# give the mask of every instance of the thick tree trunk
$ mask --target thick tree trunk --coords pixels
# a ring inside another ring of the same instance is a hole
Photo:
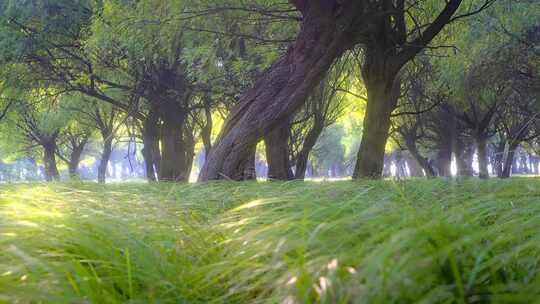
[[[163,124],[161,132],[161,159],[159,177],[160,181],[185,181],[189,178],[188,171],[190,171],[186,167],[186,149],[183,137],[184,122],[183,118],[173,114],[174,112],[162,117],[163,121]]]
[[[159,116],[155,110],[151,110],[148,114],[143,123],[142,130],[141,129],[143,144],[142,154],[144,159],[145,165],[145,171],[146,177],[149,182],[157,181],[157,177],[159,173],[159,165],[161,157],[160,155],[161,153],[159,149]]]
[[[243,95],[238,103],[232,110],[201,171],[199,178],[202,181],[222,178],[226,176],[233,179],[241,179],[243,175],[244,164],[250,153],[260,139],[274,129],[279,126],[282,121],[287,121],[305,101],[308,96],[320,82],[336,58],[342,55],[345,50],[351,48],[355,43],[349,32],[345,30],[337,30],[336,18],[329,10],[305,13],[302,24],[302,28],[294,44],[290,47],[286,54],[276,61],[258,81],[253,88]],[[309,9],[317,9],[310,6]]]
[[[245,165],[245,167],[243,171],[244,173],[243,180],[255,180],[257,179],[256,166],[255,162],[256,160],[256,149],[254,149],[249,155]]]
[[[506,140],[501,140],[497,145],[495,155],[495,163],[494,170],[497,176],[498,177],[502,177],[505,159],[504,160],[505,154]]]
[[[103,148],[98,168],[98,183],[105,183],[106,179],[108,164],[111,156],[112,150],[112,143],[113,141],[112,134],[105,134],[104,132],[103,137]]]
[[[459,150],[456,154],[457,176],[474,176],[474,171],[472,165],[472,161],[474,153],[474,146],[472,145],[462,144]]]
[[[403,178],[407,177],[406,164],[406,162],[404,158],[403,159],[403,154],[401,150],[396,150],[395,152],[394,150],[395,159],[396,173],[396,177],[401,178]]]
[[[150,141],[149,140],[145,140],[143,134],[143,145],[145,145],[142,150],[142,155],[144,160],[145,170],[145,175],[147,179],[149,182],[153,182],[157,181],[156,170],[155,172],[154,163],[152,150]]]
[[[56,138],[55,138],[43,143],[42,146],[44,150],[43,158],[45,170],[45,178],[47,182],[59,180],[60,178],[59,172],[57,168],[56,157],[55,158],[56,148]]]
[[[323,130],[323,125],[319,124],[310,129],[302,145],[302,148],[298,154],[296,161],[295,168],[295,174],[294,178],[296,179],[303,180],[305,177],[309,156],[311,152]]]
[[[293,176],[290,165],[289,156],[289,149],[290,127],[289,123],[283,123],[281,126],[268,133],[265,137],[265,144],[266,156],[268,164],[268,180],[289,180],[293,178]]]
[[[82,154],[84,147],[84,145],[79,147],[75,147],[70,155],[70,157],[68,165],[68,169],[69,175],[71,179],[79,179],[80,177],[78,170]]]
[[[437,163],[438,175],[440,176],[447,177],[451,176],[451,155],[452,157],[451,149],[450,147],[442,146],[444,147],[440,147],[437,153]]]
[[[478,157],[479,172],[479,176],[481,179],[485,179],[489,178],[488,166],[487,151],[487,140],[486,136],[480,135],[476,137],[476,141]]]
[[[512,168],[514,161],[514,157],[516,150],[519,145],[516,143],[511,143],[509,147],[508,153],[503,163],[503,169],[501,173],[500,178],[509,178],[512,172]]]
[[[391,114],[396,106],[400,91],[400,81],[396,78],[396,74],[387,74],[385,60],[383,54],[369,53],[375,51],[368,51],[362,73],[367,91],[368,99],[367,107],[363,125],[363,132],[355,170],[353,174],[353,178],[380,178],[384,167],[384,154],[389,132]]]

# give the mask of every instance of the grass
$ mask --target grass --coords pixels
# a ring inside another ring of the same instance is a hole
[[[103,186],[89,183],[73,184],[0,184],[0,303],[351,303],[540,303],[540,179],[518,178],[504,181],[452,180],[370,181],[260,183],[160,184],[114,184]]]

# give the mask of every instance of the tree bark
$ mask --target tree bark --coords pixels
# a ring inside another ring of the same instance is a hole
[[[42,143],[42,146],[44,150],[43,158],[45,170],[45,178],[47,182],[56,181],[60,179],[59,172],[57,168],[56,158],[55,155],[57,146],[56,145],[56,138],[51,138]]]
[[[508,154],[506,158],[503,163],[503,169],[501,173],[500,178],[509,178],[512,172],[512,167],[514,162],[514,158],[515,152],[517,148],[520,145],[517,143],[511,143],[509,147]]]
[[[153,110],[151,110],[143,122],[142,131],[141,129],[143,144],[142,154],[144,159],[145,165],[145,171],[146,177],[149,182],[156,182],[159,172],[159,165],[161,158],[159,147],[159,115]]]
[[[407,40],[406,15],[403,1],[398,1],[396,12],[389,15],[387,3],[380,5],[357,0],[329,1],[290,0],[302,16],[301,29],[294,43],[289,48],[286,54],[277,60],[261,78],[252,89],[242,96],[227,118],[221,133],[201,171],[199,180],[220,179],[223,175],[238,180],[243,174],[243,164],[250,151],[260,139],[293,115],[328,71],[335,59],[361,42],[371,45],[374,40],[385,41],[384,49],[370,50],[374,54],[378,53],[384,63],[378,71],[385,71],[386,86],[392,87],[394,78],[400,68],[424,48],[450,21],[463,0],[452,0],[447,2],[432,23],[426,26],[418,37],[409,43]],[[374,134],[381,133],[386,141],[388,133],[390,102],[386,101],[383,106],[379,105],[367,106],[371,113],[363,149],[367,151],[365,159],[361,159],[357,176],[380,176],[383,165],[384,143],[373,138]],[[385,115],[381,117],[382,123],[378,123],[373,115],[379,112],[379,106]],[[376,145],[371,149],[371,141]],[[391,25],[393,18],[396,26]],[[381,95],[380,100],[387,99]],[[375,165],[370,162],[375,159]]]
[[[79,179],[80,177],[78,170],[82,154],[84,147],[84,145],[83,145],[79,147],[74,147],[73,151],[70,153],[70,157],[68,165],[68,169],[69,175],[71,179]]]
[[[265,147],[268,166],[268,180],[289,180],[293,178],[292,169],[291,171],[289,156],[289,148],[290,126],[288,122],[286,122],[266,135],[265,138]]]
[[[113,141],[112,134],[106,132],[104,133],[103,134],[103,148],[98,168],[98,183],[105,183],[106,179],[108,164],[111,156],[112,150],[112,143]]]
[[[290,46],[286,54],[277,60],[263,75],[256,83],[254,87],[241,97],[239,102],[232,110],[225,122],[221,133],[208,156],[198,179],[202,181],[226,177],[238,180],[243,178],[243,164],[258,141],[284,121],[288,120],[305,101],[308,96],[320,82],[336,58],[342,55],[344,51],[355,45],[354,39],[351,35],[355,30],[337,29],[339,25],[331,9],[325,11],[317,2],[309,5],[309,12],[304,12],[302,27],[294,44]],[[349,11],[341,18],[354,18],[353,12]],[[353,22],[346,26],[354,26]]]
[[[472,165],[473,156],[475,151],[474,146],[465,141],[464,138],[457,134],[455,136],[455,143],[456,141],[455,148],[456,163],[457,171],[457,176],[467,176],[471,177],[474,176],[474,171]],[[453,114],[454,119],[455,121],[455,117]]]
[[[186,181],[189,177],[187,172],[186,163],[186,149],[183,136],[184,120],[183,115],[175,115],[176,112],[171,110],[167,113],[163,113],[162,116],[163,124],[161,134],[161,159],[159,177],[159,181]]]
[[[485,179],[489,178],[488,166],[487,151],[487,140],[486,136],[481,135],[477,135],[479,136],[476,136],[476,141],[478,157],[479,171],[479,176],[481,179]]]
[[[446,177],[450,177],[451,175],[451,155],[452,157],[451,148],[448,146],[442,146],[444,147],[440,147],[437,153],[437,163],[438,175],[441,176]]]
[[[396,75],[389,75],[384,71],[385,67],[385,58],[380,55],[366,55],[371,58],[366,60],[367,62],[362,70],[368,97],[367,107],[363,125],[363,132],[355,169],[353,174],[353,178],[381,178],[384,165],[384,154],[389,132],[391,114],[397,105],[400,89],[400,81],[396,79]]]
[[[256,180],[257,178],[256,167],[255,163],[256,159],[256,149],[255,149],[250,153],[245,165],[244,171],[244,175],[243,180]]]

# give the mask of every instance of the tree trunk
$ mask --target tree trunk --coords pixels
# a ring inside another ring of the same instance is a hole
[[[479,172],[479,176],[481,179],[485,179],[489,178],[488,166],[487,151],[487,140],[486,136],[480,135],[476,137],[476,141],[478,157]]]
[[[84,147],[84,145],[83,145],[79,147],[75,147],[70,155],[70,157],[68,165],[68,169],[69,175],[71,179],[79,179],[80,177],[78,170],[82,154]]]
[[[266,135],[265,138],[265,144],[266,156],[268,164],[268,180],[289,180],[293,178],[293,175],[290,167],[289,154],[289,148],[290,126],[288,122],[286,122]]]
[[[472,161],[474,153],[474,146],[465,144],[462,143],[456,154],[457,176],[474,176],[474,171],[472,165]]]
[[[417,163],[424,171],[426,176],[429,177],[434,177],[435,175],[435,171],[431,164],[430,164],[429,160],[421,155],[420,154],[414,143],[407,141],[406,140],[406,145],[408,150],[410,154]]]
[[[256,159],[256,149],[254,149],[250,154],[246,162],[244,170],[244,175],[243,180],[256,180],[257,178],[256,167],[255,163]]]
[[[221,178],[225,176],[234,179],[241,179],[243,175],[244,164],[250,153],[260,139],[282,123],[282,121],[287,121],[305,101],[309,95],[320,82],[336,58],[340,57],[344,51],[350,48],[355,44],[353,38],[347,30],[337,29],[336,17],[329,11],[319,11],[305,14],[302,23],[302,28],[294,44],[290,46],[286,54],[276,61],[263,75],[256,83],[254,87],[242,96],[225,121],[224,126],[203,167],[199,179],[202,181]],[[316,6],[309,6],[309,9],[316,9]]]
[[[176,115],[172,112],[167,115],[162,115],[163,123],[161,134],[161,159],[159,177],[160,181],[185,181],[189,178],[186,166],[186,149],[183,137],[184,119]]]
[[[512,172],[512,168],[514,161],[514,157],[516,150],[519,145],[519,144],[515,143],[511,143],[509,147],[508,155],[507,156],[503,163],[503,169],[501,175],[498,177],[503,178],[509,178]]]
[[[383,54],[369,53],[375,51],[368,51],[366,55],[366,62],[362,69],[362,73],[367,91],[368,99],[366,112],[363,125],[363,132],[354,173],[352,178],[380,178],[383,170],[385,149],[389,133],[390,122],[391,114],[396,106],[400,91],[401,82],[397,79],[395,74],[387,74],[385,60]]]
[[[319,124],[310,129],[302,145],[302,148],[298,154],[296,161],[295,168],[295,174],[294,178],[300,180],[304,180],[306,172],[309,156],[311,152],[323,130],[323,125]]]
[[[494,170],[496,174],[498,177],[502,177],[505,159],[504,160],[505,154],[506,140],[502,139],[497,145],[495,155],[495,165]]]
[[[205,154],[205,158],[210,152],[212,144],[211,143],[211,135],[213,127],[213,123],[211,109],[211,101],[209,96],[205,94],[204,101],[205,123],[205,124],[201,131],[201,136],[203,143]]]
[[[144,159],[145,165],[145,171],[146,177],[149,182],[157,181],[157,177],[159,173],[160,154],[159,145],[159,115],[152,109],[148,114],[143,123],[142,130],[141,130],[143,142],[143,146],[142,153]]]
[[[58,172],[55,154],[56,152],[56,138],[52,139],[48,140],[42,144],[44,151],[43,158],[45,170],[45,178],[48,182],[52,181],[56,181],[60,179],[59,170]]]
[[[451,155],[452,155],[450,147],[445,146],[441,147],[440,147],[437,153],[437,163],[438,175],[440,176],[447,177],[451,176]]]
[[[103,148],[98,168],[98,183],[105,183],[106,179],[108,164],[111,156],[112,150],[112,146],[113,138],[112,134],[109,133],[111,132],[104,132],[103,135]]]

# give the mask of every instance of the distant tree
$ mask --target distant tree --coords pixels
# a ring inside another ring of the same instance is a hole
[[[92,130],[83,124],[76,121],[71,121],[67,127],[59,133],[59,142],[56,155],[67,164],[70,178],[75,179],[79,179],[80,175],[78,171],[84,150],[92,134]]]
[[[60,175],[57,165],[56,154],[58,150],[58,141],[61,131],[68,125],[70,117],[68,113],[64,111],[58,106],[52,106],[48,104],[47,96],[31,95],[29,94],[25,100],[18,100],[10,117],[8,124],[15,128],[12,132],[16,132],[13,137],[20,142],[22,150],[29,152],[37,148],[41,148],[43,164],[45,169],[45,179],[48,181],[60,180]]]

